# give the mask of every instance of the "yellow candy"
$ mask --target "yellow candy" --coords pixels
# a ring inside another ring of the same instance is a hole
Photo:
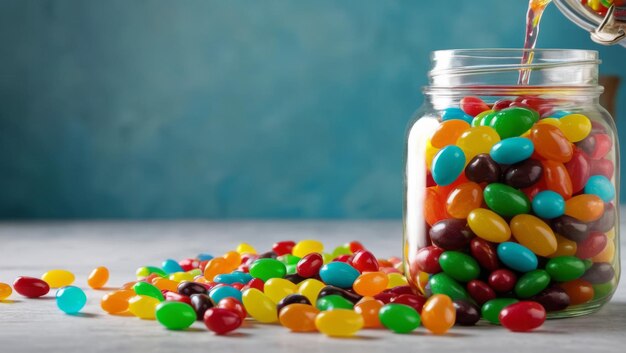
[[[550,226],[537,217],[526,214],[521,214],[514,217],[513,218],[510,223],[510,228],[513,235],[518,242],[540,256],[547,256],[553,253],[557,250],[557,240],[555,235]]]
[[[357,333],[364,325],[364,319],[361,315],[352,310],[346,309],[335,309],[335,310],[320,312],[315,319],[315,325],[318,330],[328,336],[335,337],[350,337]]]
[[[293,255],[301,258],[310,253],[323,253],[324,247],[322,243],[318,241],[314,240],[302,240],[295,245],[292,250]]]
[[[470,212],[467,219],[469,227],[479,237],[488,241],[499,243],[504,242],[509,240],[511,236],[511,230],[508,224],[501,216],[490,210],[482,208],[478,208]]]
[[[12,294],[12,290],[11,286],[5,283],[1,283],[0,281],[0,301],[1,301],[7,298]]]
[[[560,119],[560,126],[558,126],[568,140],[573,143],[581,141],[589,135],[591,131],[592,127],[590,120],[585,116],[581,114],[570,114],[565,116]]]
[[[457,146],[462,149],[465,155],[467,163],[475,156],[481,153],[489,153],[493,145],[500,141],[500,138],[498,134],[493,128],[486,126],[477,126],[471,128],[463,133],[459,138],[456,143]]]
[[[171,280],[166,278],[157,277],[152,280],[152,284],[158,288],[160,290],[166,290],[174,292],[178,292],[178,286],[179,282]]]
[[[282,278],[271,278],[266,281],[264,285],[264,292],[266,296],[276,303],[277,303],[288,295],[293,294],[297,291],[297,286],[292,282]]]
[[[607,237],[611,240],[614,240],[615,238],[615,228],[612,228],[612,229],[605,233]]]
[[[314,279],[307,279],[297,284],[297,293],[302,295],[308,298],[311,303],[316,303],[319,294],[321,290],[325,287],[324,283],[318,280]]]
[[[238,245],[236,249],[236,252],[240,254],[255,254],[257,253],[255,248],[251,245],[247,243],[243,242]]]
[[[440,150],[441,149],[433,147],[430,141],[429,139],[426,144],[425,155],[426,164],[429,171],[431,169],[432,163],[435,156]]]
[[[613,240],[609,240],[606,245],[604,249],[598,254],[590,259],[595,263],[602,262],[607,262],[612,263],[613,260],[615,255],[615,244]]]
[[[187,281],[192,282],[194,279],[194,275],[188,272],[176,272],[169,275],[169,279],[176,282],[180,282]]]
[[[278,317],[276,307],[276,303],[270,299],[267,295],[255,288],[248,288],[242,294],[242,300],[247,313],[256,320],[263,323],[272,323],[278,321]]]
[[[553,258],[563,256],[575,256],[577,249],[577,244],[576,242],[562,236],[556,233],[557,247],[555,252],[547,257]]]
[[[47,272],[42,275],[41,279],[47,283],[52,288],[59,288],[71,285],[74,282],[75,278],[74,274],[69,271],[65,270],[58,269],[54,269]]]
[[[186,272],[190,275],[194,277],[193,278],[197,277],[202,275],[202,271],[199,269],[193,269],[189,271]]]
[[[537,124],[546,124],[555,126],[560,128],[561,124],[561,123],[560,119],[556,118],[545,118],[538,121]]]
[[[401,274],[399,273],[390,273],[387,275],[388,279],[388,283],[387,288],[393,288],[399,286],[404,286],[408,285],[407,279]]]
[[[134,315],[139,318],[149,320],[153,320],[155,317],[156,306],[161,302],[157,299],[152,297],[141,295],[136,295],[129,300],[129,305],[128,310]]]

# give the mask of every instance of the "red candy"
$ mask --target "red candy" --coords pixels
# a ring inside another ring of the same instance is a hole
[[[352,253],[355,253],[360,250],[365,250],[364,246],[359,242],[357,241],[353,241],[348,244],[349,248]]]
[[[489,286],[498,292],[503,293],[511,291],[514,287],[517,281],[517,276],[511,271],[507,269],[499,269],[490,273],[488,280]]]
[[[220,300],[216,306],[218,308],[225,309],[234,312],[239,315],[239,316],[243,321],[247,315],[245,308],[241,302],[236,299],[232,297],[227,297]]]
[[[183,295],[175,292],[167,291],[164,295],[166,301],[172,301],[183,302],[188,304],[191,305],[191,300],[189,296]]]
[[[581,191],[584,187],[588,180],[591,172],[590,164],[581,149],[577,148],[574,151],[574,152],[571,160],[565,164],[566,169],[569,174],[572,186],[573,193],[577,193]]]
[[[295,242],[291,241],[281,241],[273,244],[272,249],[277,256],[279,256],[287,254],[291,254],[292,250],[295,245]]]
[[[481,305],[490,300],[496,298],[496,294],[494,290],[486,283],[480,280],[473,280],[467,283],[467,290],[471,297],[480,305]]]
[[[444,251],[443,249],[433,246],[429,246],[421,249],[417,252],[414,262],[418,269],[425,272],[430,274],[434,274],[438,273],[442,271],[441,267],[439,263],[439,257]]]
[[[579,243],[577,247],[576,256],[581,259],[586,259],[591,258],[597,255],[604,250],[606,246],[608,241],[608,237],[603,233],[599,232],[592,232],[586,239]]]
[[[374,255],[370,252],[366,250],[359,250],[353,255],[352,262],[352,266],[360,272],[374,272],[379,270],[379,265],[378,261]]]
[[[543,306],[537,302],[529,301],[521,301],[505,307],[500,313],[499,316],[500,323],[509,330],[516,332],[525,332],[533,330],[541,326],[545,322],[546,316],[546,312]]]
[[[50,289],[49,285],[44,281],[40,279],[32,277],[21,276],[14,281],[13,286],[16,292],[25,297],[31,298],[35,298],[40,297],[48,293]]]
[[[423,305],[426,301],[425,297],[412,294],[402,294],[398,296],[391,299],[391,303],[403,304],[411,307],[415,309],[419,314],[422,310]]]
[[[184,271],[190,271],[194,269],[199,268],[200,264],[200,262],[196,259],[192,258],[189,258],[179,261],[179,264],[183,270]]]
[[[233,311],[222,308],[211,308],[206,311],[204,315],[204,322],[207,328],[212,331],[219,335],[222,335],[232,331],[240,327],[243,321],[240,315]]]
[[[481,238],[476,237],[471,240],[470,245],[470,250],[472,255],[482,267],[488,270],[493,271],[497,270],[500,267],[498,259],[495,245]]]
[[[467,96],[460,100],[460,106],[463,111],[467,114],[472,116],[476,116],[482,112],[491,109],[481,98],[471,96]]]
[[[302,277],[307,278],[315,276],[318,274],[320,269],[323,265],[323,257],[318,253],[309,253],[299,260],[297,264],[296,269],[297,273]]]
[[[264,281],[258,278],[254,278],[248,282],[242,289],[242,291],[249,288],[255,288],[262,292],[264,291]]]

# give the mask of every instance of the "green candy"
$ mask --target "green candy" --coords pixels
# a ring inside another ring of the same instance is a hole
[[[273,278],[283,278],[287,272],[285,264],[277,260],[269,258],[263,258],[255,261],[251,266],[249,270],[249,274],[254,278],[258,278],[264,281]]]
[[[294,265],[298,263],[299,262],[301,258],[297,256],[289,254],[284,254],[286,255],[279,256],[277,259],[286,265],[294,264]]]
[[[610,296],[614,293],[616,286],[616,284],[611,281],[602,284],[598,284],[592,285],[592,286],[594,290],[594,296],[593,300],[597,300],[605,298]]]
[[[444,273],[458,281],[467,282],[477,278],[480,273],[480,268],[478,262],[472,257],[459,251],[445,251],[440,255],[439,262]]]
[[[165,271],[158,267],[152,266],[145,266],[137,269],[136,274],[137,277],[143,278],[148,276],[152,274],[156,274],[160,276],[161,277],[166,277],[167,275]]]
[[[191,326],[196,320],[197,316],[193,308],[189,304],[181,302],[171,301],[167,301],[159,304],[156,308],[156,312],[155,314],[157,321],[170,330],[182,330]]]
[[[202,271],[199,269],[193,269],[187,272],[188,273],[194,277],[194,278],[198,276],[202,275]]]
[[[481,309],[481,314],[483,318],[493,324],[500,324],[499,317],[500,312],[506,307],[510,305],[518,302],[518,300],[513,298],[497,298],[488,301],[484,303]]]
[[[349,244],[345,244],[335,248],[332,253],[333,258],[340,257],[338,256],[345,255],[352,255]]]
[[[581,260],[583,261],[585,266],[585,270],[587,270],[593,266],[593,261],[589,259],[585,259]]]
[[[295,264],[287,264],[286,267],[286,273],[287,275],[294,274],[297,272],[297,268],[296,270],[297,265]]]
[[[164,301],[165,299],[161,291],[155,286],[146,282],[137,282],[132,287],[134,291],[137,295],[142,295],[152,297],[160,301]]]
[[[571,256],[561,256],[550,259],[546,265],[545,269],[552,278],[554,280],[560,282],[565,282],[577,279],[585,273],[585,263],[577,257]]]
[[[390,303],[392,304],[387,304],[382,307],[379,312],[379,319],[383,326],[396,333],[407,333],[411,332],[421,325],[421,320],[420,316],[415,309],[407,305]]]
[[[530,213],[531,207],[531,203],[528,198],[523,192],[505,184],[499,183],[491,183],[485,187],[483,194],[485,202],[489,208],[498,214],[505,217],[512,217],[517,215]]]
[[[548,287],[551,279],[547,271],[539,269],[525,273],[522,277],[520,277],[515,286],[514,290],[516,295],[521,298],[528,298],[539,293],[543,290]]]
[[[499,136],[503,139],[520,136],[527,131],[538,121],[539,117],[538,113],[530,109],[519,107],[509,107],[501,110],[495,114],[489,122],[489,126],[495,129]]]
[[[339,295],[326,295],[328,296],[321,297],[317,300],[316,305],[317,309],[321,311],[327,311],[337,309],[347,309],[352,310],[354,306],[352,302]]]
[[[432,294],[444,294],[450,297],[452,300],[467,299],[468,295],[464,287],[462,286],[451,277],[445,273],[439,273],[429,278],[429,284]]]
[[[488,126],[488,122],[495,116],[496,112],[489,110],[488,110],[478,114],[472,121],[471,124],[472,127],[481,126]]]

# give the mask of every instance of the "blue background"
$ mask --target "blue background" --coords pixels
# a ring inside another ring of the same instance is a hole
[[[404,130],[410,116],[421,103],[421,86],[425,85],[430,51],[437,49],[522,46],[526,0],[439,1],[318,1],[5,1],[0,1],[0,218],[167,218],[190,217],[223,218],[392,218],[401,216]],[[552,5],[545,15],[538,47],[600,49],[603,73],[626,76],[626,48],[602,47],[590,42],[588,34],[564,18]],[[626,88],[620,92],[618,123],[626,118]]]

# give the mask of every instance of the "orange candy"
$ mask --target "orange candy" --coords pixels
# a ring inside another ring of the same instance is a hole
[[[446,205],[447,213],[454,218],[463,219],[467,218],[467,217],[472,210],[480,207],[483,201],[483,191],[479,184],[472,182],[468,182],[459,185],[452,190],[447,198]]]
[[[568,172],[564,164],[556,161],[548,160],[546,161],[542,161],[543,169],[543,180],[547,189],[551,190],[561,195],[566,200],[572,197],[573,191],[572,181]]]
[[[297,303],[288,305],[281,309],[279,316],[279,322],[285,327],[295,332],[308,332],[317,331],[315,324],[315,319],[320,310],[308,304]]]
[[[430,297],[425,303],[422,310],[421,317],[423,326],[433,333],[438,335],[446,333],[455,323],[456,315],[456,311],[452,301],[447,295],[437,294]]]
[[[354,306],[354,311],[362,315],[364,322],[364,328],[378,328],[382,327],[379,317],[379,311],[384,306],[383,302],[376,300],[372,298],[364,298]]]
[[[436,148],[442,148],[451,145],[455,144],[457,140],[466,130],[470,129],[470,124],[469,124],[463,120],[453,119],[455,120],[448,120],[441,123],[433,134],[431,138],[431,145]]]
[[[223,255],[223,257],[226,261],[226,264],[230,270],[226,272],[231,272],[231,271],[236,269],[241,263],[241,256],[238,252],[234,251],[230,251]]]
[[[540,156],[545,159],[564,163],[568,162],[573,157],[573,148],[572,143],[568,140],[560,129],[552,125],[544,124],[537,124],[531,129],[530,138],[534,144],[535,152]]]
[[[604,202],[598,196],[591,194],[583,194],[573,197],[566,201],[565,210],[565,214],[584,222],[590,222],[598,220],[604,214]]]
[[[128,289],[122,289],[113,292],[107,293],[101,300],[101,308],[110,314],[118,314],[124,312],[128,310],[129,304],[130,299],[135,296],[135,291]]]
[[[374,296],[380,293],[386,289],[389,281],[388,277],[385,273],[381,272],[365,272],[358,277],[353,284],[353,288],[355,292],[363,296]]]
[[[586,303],[592,300],[594,296],[594,289],[590,282],[579,279],[571,281],[559,284],[559,286],[566,292],[570,299],[570,305],[576,305]]]
[[[98,267],[92,271],[88,278],[87,282],[90,287],[94,289],[99,289],[105,286],[109,278],[109,270],[105,267]]]
[[[447,218],[444,203],[441,198],[440,194],[436,186],[426,188],[425,192],[424,213],[424,217],[427,223],[431,226],[439,221]]]
[[[210,260],[207,264],[204,271],[204,276],[206,280],[212,281],[215,276],[219,274],[227,273],[231,271],[231,268],[228,261],[224,258],[217,257]]]
[[[152,280],[152,284],[155,286],[160,290],[166,290],[177,293],[178,292],[178,288],[179,282],[174,281],[167,278],[157,277]]]

